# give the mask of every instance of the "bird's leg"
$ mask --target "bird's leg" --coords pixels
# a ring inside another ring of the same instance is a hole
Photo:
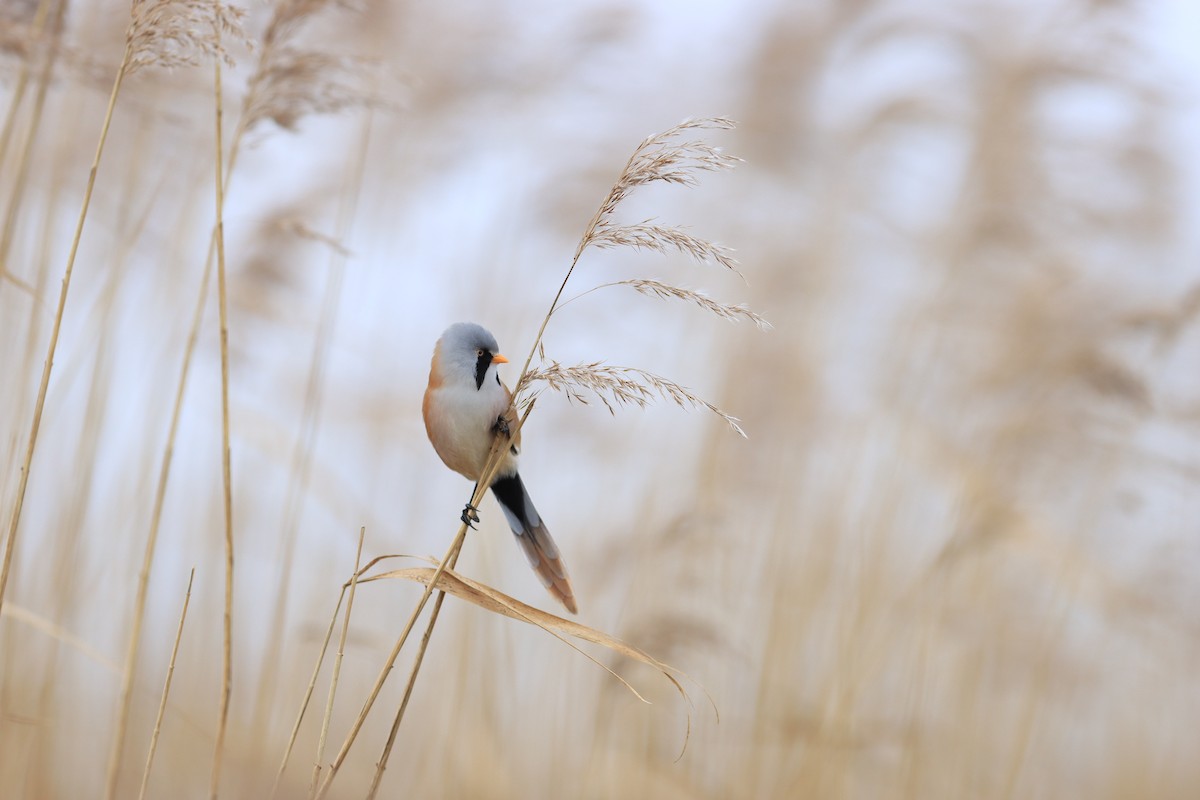
[[[469,527],[475,529],[473,522],[479,522],[480,518],[478,513],[478,509],[468,502],[464,507],[461,517],[461,521]],[[479,484],[476,483],[472,493],[472,499]]]

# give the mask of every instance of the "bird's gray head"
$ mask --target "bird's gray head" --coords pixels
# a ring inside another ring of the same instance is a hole
[[[444,380],[469,380],[474,382],[476,389],[480,389],[495,364],[508,362],[500,353],[495,337],[480,325],[461,321],[449,327],[441,336],[437,345],[440,354]]]

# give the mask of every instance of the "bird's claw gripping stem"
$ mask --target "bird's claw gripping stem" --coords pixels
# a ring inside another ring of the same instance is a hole
[[[479,522],[480,518],[477,509],[469,503],[464,507],[461,517],[462,522],[472,529],[476,529],[473,522]]]
[[[511,438],[511,429],[507,419],[501,414],[497,419],[494,429],[507,437]]]

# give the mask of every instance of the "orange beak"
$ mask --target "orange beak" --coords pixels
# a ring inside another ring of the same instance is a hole
[[[495,354],[492,358],[492,363],[502,364],[503,363],[509,363],[509,359],[501,354]]]

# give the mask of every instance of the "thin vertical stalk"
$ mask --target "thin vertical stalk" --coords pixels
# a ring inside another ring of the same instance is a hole
[[[329,624],[308,685],[295,721],[269,796],[273,800],[276,796],[298,734],[299,729],[309,705],[321,667],[328,648],[341,606],[347,592],[347,584],[343,586]],[[353,579],[357,581],[357,571]]]
[[[28,60],[22,58],[20,70],[3,124],[0,128],[0,164],[3,164],[15,125],[15,121],[29,81],[29,70]],[[43,33],[50,6],[54,0],[41,0],[36,10],[32,29],[32,33],[35,40]],[[48,56],[48,60],[52,60],[52,56]]]
[[[450,559],[455,558],[464,541],[468,526],[463,523],[448,550],[439,563],[438,567],[405,625],[377,678],[373,688],[334,760],[316,796],[318,800],[326,795],[337,773],[348,754],[366,718],[378,697],[391,670],[416,621],[435,589],[436,584],[446,569]],[[472,506],[481,502],[486,487],[482,481],[472,496]]]
[[[195,573],[194,566],[191,571],[175,639],[149,747],[138,798],[142,800],[145,796],[158,740],[167,705],[168,698],[189,604]]]
[[[338,649],[334,662],[327,700],[310,786],[310,797],[315,797],[317,789],[334,703],[348,632],[350,618],[357,585],[363,544],[365,533],[365,526],[360,531],[353,576],[351,580],[346,610],[340,635]]]
[[[12,186],[0,236],[0,276],[7,279],[37,300],[39,296],[32,286],[6,270],[22,197],[26,188],[34,142],[38,140],[38,131],[43,114],[50,81],[59,51],[57,38],[47,51],[38,80],[32,113],[18,163],[17,176]],[[66,0],[58,0],[52,25],[52,29],[56,37],[61,34],[66,7]],[[9,114],[14,113],[20,97],[24,90],[27,68],[23,67]],[[6,120],[4,133],[0,140],[0,165],[3,161],[8,143],[10,119]],[[35,29],[40,30],[45,21],[40,18],[53,0],[43,0],[38,12],[39,20],[35,21]]]
[[[110,779],[119,768],[132,698],[132,692],[148,595],[148,583],[153,564],[165,500],[165,493],[173,457],[173,447],[181,416],[183,397],[186,389],[189,370],[206,302],[207,288],[210,282],[212,258],[208,258],[202,278],[200,293],[195,306],[176,390],[164,453],[162,457],[151,516],[150,530],[144,547],[142,564],[139,571],[132,622],[124,660],[121,699],[112,743],[109,768]],[[105,795],[106,800],[112,800],[115,794],[115,784],[110,783]]]
[[[216,208],[215,239],[218,279],[218,302],[220,333],[222,423],[222,465],[224,496],[225,548],[225,600],[223,620],[223,669],[220,706],[210,786],[210,797],[214,800],[218,797],[220,776],[232,687],[232,617],[234,564],[230,440],[227,283],[223,225],[224,181],[223,162],[221,64],[219,58],[214,61],[215,122],[215,204]]]
[[[397,640],[373,686],[372,690],[333,762],[316,796],[318,800],[326,795],[332,782],[346,757],[381,690],[417,618],[432,594],[437,581],[445,571],[448,559],[453,557],[460,548],[465,538],[467,526],[464,522],[460,528],[450,548],[441,561],[438,568]],[[483,493],[477,490],[472,499],[472,505],[480,501]]]
[[[145,161],[130,159],[125,186],[119,201],[120,212],[115,223],[121,242],[106,275],[94,340],[95,357],[77,452],[77,468],[73,476],[79,491],[78,500],[71,504],[62,520],[51,528],[63,531],[63,539],[56,547],[57,556],[54,560],[54,618],[57,622],[74,607],[81,591],[86,591],[78,580],[80,543],[86,536],[85,520],[93,502],[93,479],[103,460],[96,455],[105,419],[113,399],[112,384],[113,349],[111,322],[116,310],[118,291],[128,270],[130,256],[146,224],[157,198],[157,192],[152,193],[140,211],[135,213],[135,198]],[[53,729],[40,728],[48,742],[39,751],[38,776],[54,774],[57,770],[57,758],[52,751]],[[53,698],[64,688],[57,680],[47,679],[43,683],[39,704],[41,718],[51,719]],[[130,143],[135,152],[141,152],[152,135],[153,123],[139,124]],[[57,647],[45,667],[47,676],[55,674],[58,656]],[[36,788],[33,794],[40,797],[52,793],[48,787]]]
[[[127,645],[121,703],[116,731],[113,742],[113,759],[119,760],[125,733],[124,719],[128,716],[132,695],[132,689],[148,592],[148,583],[160,530],[167,488],[173,462],[174,446],[177,436],[192,362],[206,306],[213,267],[217,233],[215,225],[209,243],[196,301],[180,367],[168,430],[162,456],[151,515],[150,527],[143,554],[143,563],[140,569],[131,630]],[[235,166],[245,129],[243,120],[239,120],[232,137],[229,154],[225,162],[222,195],[228,191],[230,177]],[[106,795],[106,800],[112,800],[111,790]]]
[[[316,800],[324,797],[353,744],[391,671],[417,619],[435,590],[436,585],[452,561],[456,562],[468,529],[467,522],[462,522],[451,546],[440,561],[416,606],[412,612],[379,674],[369,696],[347,735],[318,792]],[[511,439],[519,431],[532,408],[531,404],[508,437],[499,434],[495,435],[488,458],[470,501],[472,506],[477,506],[482,500],[501,464],[500,454]]]
[[[300,513],[308,488],[321,411],[327,355],[337,322],[347,258],[346,252],[335,250],[330,254],[329,269],[308,372],[299,433],[292,453],[292,466],[285,503],[279,554],[281,585],[276,593],[265,656],[265,663],[277,663],[280,659],[290,590]],[[351,178],[342,191],[339,205],[336,235],[341,240],[345,239],[355,218],[365,172],[366,158],[371,134],[373,114],[368,112],[362,127]],[[268,670],[262,670],[256,694],[255,730],[273,704],[277,682],[272,680]]]
[[[115,78],[94,156],[62,281],[60,294],[40,383],[19,482],[18,490],[6,537],[3,563],[0,567],[0,610],[2,608],[15,550],[33,457],[35,450],[64,312],[74,267],[101,159],[117,101],[132,53],[132,47],[127,45]]]
[[[395,717],[375,772],[367,798],[373,800],[376,796],[402,721],[407,708],[430,640],[446,595],[444,591],[439,591],[428,623],[418,648],[401,703]],[[449,562],[449,569],[455,569],[460,551],[455,552]]]

